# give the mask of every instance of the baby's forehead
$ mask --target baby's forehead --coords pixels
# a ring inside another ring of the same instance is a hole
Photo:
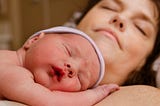
[[[76,33],[70,33],[70,32],[68,33],[67,31],[66,33],[58,33],[57,32],[55,33],[53,32],[53,33],[44,33],[45,35],[44,37],[47,37],[49,35],[50,37],[53,37],[53,38],[59,38],[67,41],[79,42],[81,44],[81,42],[80,41],[84,42],[84,41],[87,42],[88,44],[92,45],[89,40],[88,40],[83,36],[79,34],[76,34]],[[91,47],[94,48],[94,46]],[[46,35],[47,35],[47,36]]]
[[[91,45],[92,45],[88,39],[87,39],[83,36],[79,34],[73,33],[62,33],[64,34],[60,34],[60,35],[63,39],[64,36],[66,39],[73,41],[71,40],[75,40],[75,42],[78,41],[76,42],[80,41],[78,42],[83,41],[87,42]],[[63,36],[61,36],[61,35],[62,35]],[[93,46],[93,48],[94,48],[94,47]]]

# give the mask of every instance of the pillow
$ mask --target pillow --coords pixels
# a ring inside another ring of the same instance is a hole
[[[156,83],[158,88],[160,88],[160,56],[155,62],[153,66],[153,70],[157,72],[156,79]]]

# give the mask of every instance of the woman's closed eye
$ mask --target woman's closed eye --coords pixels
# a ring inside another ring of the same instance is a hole
[[[135,25],[135,26],[138,30],[138,31],[144,35],[145,37],[146,35],[146,33],[143,28],[142,29],[139,25]]]
[[[107,10],[116,12],[117,10],[111,6],[105,6],[107,5],[101,7],[104,9],[108,9]]]

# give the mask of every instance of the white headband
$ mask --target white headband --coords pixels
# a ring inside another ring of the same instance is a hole
[[[97,54],[100,64],[100,68],[99,77],[97,81],[96,82],[93,87],[95,87],[99,85],[99,84],[102,80],[104,76],[105,70],[105,65],[103,57],[99,49],[92,39],[86,34],[83,32],[79,30],[72,28],[68,27],[58,26],[59,27],[55,27],[44,30],[42,30],[34,34],[29,38],[31,38],[38,35],[43,32],[44,33],[72,33],[80,35],[85,38],[91,43],[95,50]]]

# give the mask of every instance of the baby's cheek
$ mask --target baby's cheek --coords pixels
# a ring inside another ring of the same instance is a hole
[[[66,79],[67,80],[63,79],[61,85],[61,89],[64,91],[69,91],[73,92],[76,91],[80,91],[81,89],[81,85],[79,80],[77,79],[79,78],[68,78]]]
[[[34,73],[34,79],[36,83],[38,83],[43,86],[47,88],[51,87],[50,86],[50,80],[47,73],[43,72],[38,72],[38,71]]]

